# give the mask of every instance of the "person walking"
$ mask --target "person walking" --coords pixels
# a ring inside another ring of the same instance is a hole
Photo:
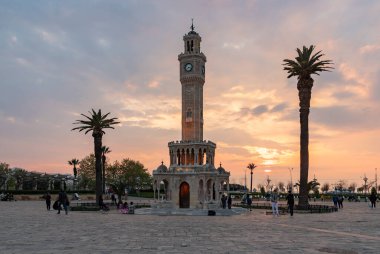
[[[227,199],[225,195],[223,194],[221,198],[222,208],[225,209],[226,209],[226,203]]]
[[[63,207],[67,216],[68,212],[68,205],[69,203],[67,195],[63,189],[61,189],[58,195],[58,210],[57,214],[60,214],[60,212],[62,208],[63,205]]]
[[[113,192],[111,196],[112,204],[112,205],[116,205],[116,198],[114,193]]]
[[[288,195],[286,197],[287,202],[289,211],[290,211],[290,215],[293,216],[294,200],[294,196],[291,191],[292,190],[289,190]]]
[[[249,208],[249,211],[251,211],[252,200],[248,194],[246,199],[247,203],[247,204]]]
[[[339,208],[343,208],[343,203],[344,199],[343,195],[340,195],[338,198],[338,204]]]
[[[45,196],[46,206],[48,211],[52,210],[51,209],[51,196],[49,192],[47,192]]]
[[[334,207],[337,208],[338,208],[338,198],[336,194],[334,194],[332,200],[334,204]]]
[[[278,205],[278,200],[277,187],[272,193],[270,197],[272,208],[272,212],[274,216],[279,216]]]
[[[228,209],[231,209],[232,205],[232,201],[231,194],[229,194],[228,197],[227,201]]]
[[[371,193],[369,199],[371,203],[371,208],[376,208],[377,195],[376,190],[374,187],[371,189]]]

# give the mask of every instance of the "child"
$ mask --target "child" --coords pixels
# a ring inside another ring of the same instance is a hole
[[[125,202],[124,203],[121,207],[120,212],[123,214],[128,214],[129,213],[129,209],[128,204],[129,203]]]

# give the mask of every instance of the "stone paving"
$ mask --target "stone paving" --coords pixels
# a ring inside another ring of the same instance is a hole
[[[63,214],[58,215],[55,211],[46,211],[44,201],[18,201],[16,202],[0,202],[0,253],[266,253],[380,253],[380,208],[370,209],[366,202],[352,203],[345,202],[345,207],[338,212],[327,214],[296,214],[292,217],[285,215],[277,217],[266,215],[264,210],[255,210],[240,215],[228,216],[169,216],[147,215],[123,215],[114,210],[106,213],[100,212],[71,212],[67,215]]]

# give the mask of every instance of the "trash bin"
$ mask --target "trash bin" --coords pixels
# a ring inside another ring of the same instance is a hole
[[[215,216],[216,214],[215,210],[208,210],[208,216]]]

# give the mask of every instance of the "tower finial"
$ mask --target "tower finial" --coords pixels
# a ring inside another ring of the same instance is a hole
[[[191,31],[194,31],[194,27],[195,28],[193,24],[193,17],[192,19],[192,24],[190,28],[191,28]]]

